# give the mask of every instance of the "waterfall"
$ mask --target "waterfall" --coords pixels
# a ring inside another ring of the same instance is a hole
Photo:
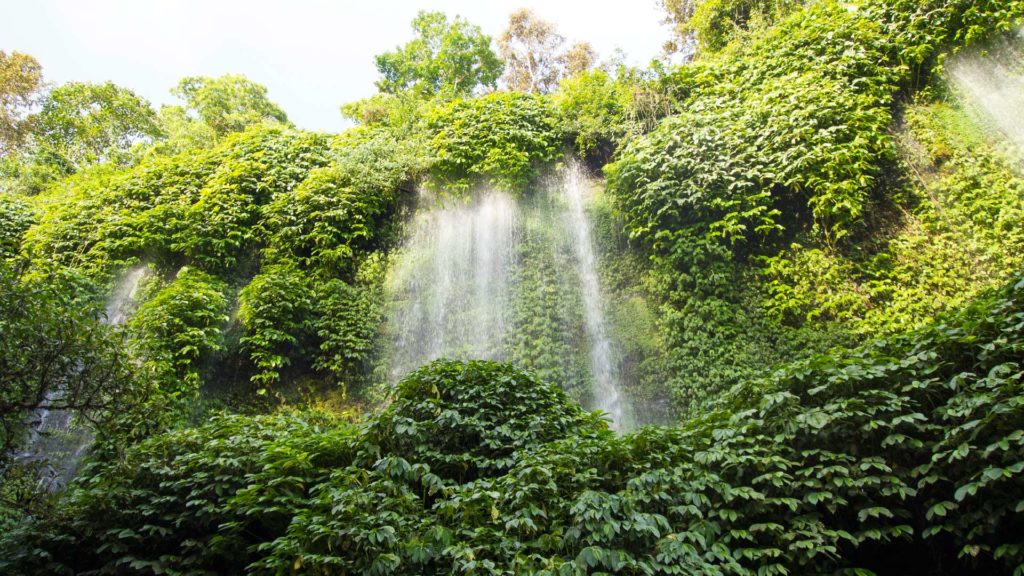
[[[20,463],[39,464],[40,485],[47,491],[56,491],[63,488],[73,476],[81,459],[87,451],[93,440],[92,430],[75,422],[73,411],[41,407],[35,410],[30,421],[29,437],[23,449],[14,455]],[[105,307],[106,316],[105,323],[112,325],[122,325],[138,305],[136,296],[140,283],[153,272],[148,266],[140,265],[130,269],[117,281]],[[44,405],[51,405],[61,400],[66,390],[59,386],[46,392]]]
[[[518,214],[516,202],[508,194],[488,190],[471,199],[437,198],[425,192],[421,193],[421,207],[415,215],[402,253],[388,280],[389,292],[395,297],[391,322],[395,340],[389,370],[393,382],[424,363],[440,357],[503,360],[507,305],[513,262]]]
[[[572,234],[586,323],[586,328],[590,345],[590,364],[594,387],[595,407],[608,413],[617,426],[625,426],[623,406],[617,367],[617,363],[613,361],[612,343],[609,338],[604,312],[604,299],[597,274],[598,266],[591,226],[585,211],[585,195],[591,187],[581,162],[571,161],[564,171],[562,189],[568,204],[564,217]]]
[[[468,198],[439,197],[421,191],[418,210],[413,214],[405,240],[388,274],[388,379],[394,384],[410,371],[437,358],[482,359],[513,362],[563,386],[586,405],[609,413],[616,428],[624,428],[629,420],[620,388],[615,348],[606,321],[595,246],[585,208],[589,182],[581,165],[571,162],[537,188],[518,195],[492,190],[477,191]]]
[[[144,279],[152,275],[152,269],[145,265],[139,265],[130,269],[118,280],[107,302],[105,310],[106,314],[106,323],[110,325],[123,325],[138,306],[137,292]]]
[[[954,87],[958,89],[977,110],[983,114],[992,126],[1024,151],[1024,28],[1020,28],[1014,35],[995,42],[984,51],[971,50],[953,57],[947,65],[949,77]]]

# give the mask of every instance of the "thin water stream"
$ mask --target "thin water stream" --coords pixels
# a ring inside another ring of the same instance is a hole
[[[79,463],[93,442],[93,433],[91,429],[76,422],[73,411],[62,409],[50,409],[43,407],[35,410],[31,416],[29,436],[22,450],[15,454],[15,460],[24,463],[40,465],[40,484],[46,491],[55,491],[63,488],[74,475]],[[143,264],[130,269],[117,281],[105,307],[105,322],[111,325],[122,325],[137,306],[136,295],[142,282],[152,274],[152,269]],[[59,386],[46,392],[44,406],[58,404],[66,392]]]

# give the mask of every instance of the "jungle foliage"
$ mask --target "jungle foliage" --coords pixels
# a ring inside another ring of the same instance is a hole
[[[295,130],[262,86],[240,76],[185,78],[174,91],[184,103],[157,111],[124,87],[73,83],[44,91],[37,61],[0,52],[4,72],[0,174],[0,573],[285,574],[1017,574],[1024,573],[1024,389],[1024,181],[1019,158],[984,132],[956,92],[944,87],[944,61],[1024,22],[1023,0],[665,0],[679,43],[697,42],[695,58],[683,66],[593,66],[594,54],[582,48],[570,74],[567,54],[546,54],[557,73],[524,81],[528,91],[492,91],[502,70],[486,36],[462,18],[421,12],[414,41],[377,57],[381,93],[342,108],[359,125],[336,136]],[[582,311],[562,279],[569,257],[552,249],[555,225],[524,218],[512,317],[509,364],[439,361],[411,373],[392,391],[379,382],[384,279],[419,185],[466,197],[479,185],[528,195],[566,152],[605,169],[608,190],[590,203],[611,327],[636,405],[668,424],[619,435],[573,400],[587,400],[584,341],[566,335]],[[13,455],[24,445],[37,410],[65,408],[98,434],[78,479],[63,493],[46,493]],[[123,324],[103,302],[137,271],[132,312]],[[330,398],[347,410],[318,411]],[[555,33],[534,22],[541,41]]]
[[[474,177],[482,177],[500,189],[522,190],[538,173],[539,164],[553,160],[559,151],[560,140],[555,121],[555,114],[551,102],[543,97],[525,93],[507,92],[488,95],[477,99],[456,101],[432,112],[428,121],[434,135],[431,144],[436,157],[432,172],[444,186],[459,189],[468,189]]]
[[[1008,231],[1021,226],[1020,174],[985,139],[969,133],[954,94],[930,88],[909,96],[924,85],[941,84],[941,55],[1006,30],[1024,17],[1024,5],[1018,2],[863,2],[855,8],[830,2],[813,2],[779,11],[779,22],[735,31],[719,49],[704,48],[695,61],[665,77],[679,111],[648,134],[630,139],[606,172],[631,236],[649,249],[653,263],[653,294],[661,303],[661,324],[667,343],[664,373],[681,409],[693,410],[738,379],[751,378],[766,366],[881,333],[894,333],[921,325],[940,312],[966,304],[979,290],[1001,284],[1018,269],[1013,231],[994,239],[987,223]],[[942,175],[939,179],[921,178],[921,173]],[[726,3],[702,3],[707,10]]]
[[[1024,280],[1019,279],[964,311],[917,332],[843,353],[816,356],[737,387],[724,396],[720,408],[671,428],[652,427],[624,436],[613,435],[595,414],[583,413],[559,388],[508,366],[482,362],[437,362],[409,375],[398,387],[390,407],[358,424],[343,424],[321,415],[289,413],[259,417],[223,416],[199,428],[154,437],[132,448],[123,460],[93,466],[70,495],[60,518],[19,528],[5,536],[6,566],[24,573],[96,572],[188,573],[555,574],[776,574],[799,573],[871,574],[894,570],[908,574],[1003,574],[1024,567],[1020,522],[1024,437],[1016,425],[1024,414],[1021,355],[1024,350]]]

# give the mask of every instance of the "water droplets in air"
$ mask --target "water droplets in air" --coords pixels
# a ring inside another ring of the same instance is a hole
[[[581,165],[570,163],[539,188],[521,196],[486,189],[464,198],[438,197],[421,192],[420,203],[388,280],[390,349],[387,375],[393,383],[412,370],[436,358],[481,359],[516,362],[574,390],[590,407],[608,412],[616,427],[626,427],[629,420],[620,391],[615,347],[609,335],[598,273],[598,257],[584,205],[590,184]]]
[[[952,57],[947,65],[949,77],[954,87],[965,96],[969,103],[986,117],[986,121],[1024,152],[1024,27],[1014,34],[998,40],[984,49],[975,48]]]
[[[585,196],[591,187],[581,164],[572,161],[563,172],[561,187],[568,205],[564,217],[571,231],[576,259],[587,333],[589,337],[591,374],[594,381],[594,395],[595,407],[608,413],[619,426],[625,426],[617,363],[613,357],[613,350],[604,313],[604,299],[599,282],[596,249],[590,223],[584,207]]]

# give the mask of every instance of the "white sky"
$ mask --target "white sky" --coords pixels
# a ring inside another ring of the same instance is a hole
[[[373,56],[411,40],[410,22],[419,10],[440,10],[451,16],[462,15],[494,38],[504,29],[509,12],[527,6],[544,19],[554,22],[568,41],[588,40],[604,59],[616,48],[624,50],[630,63],[643,65],[658,54],[668,32],[656,0],[552,0],[546,3],[529,0],[375,0],[2,0],[0,27],[0,50],[30,53],[40,61],[47,81],[61,83],[73,80],[99,82],[109,80],[129,88],[157,105],[174,102],[168,91],[183,76],[240,73],[268,87],[270,98],[282,106],[294,123],[301,128],[337,131],[343,127],[339,105],[374,94],[377,75]]]

